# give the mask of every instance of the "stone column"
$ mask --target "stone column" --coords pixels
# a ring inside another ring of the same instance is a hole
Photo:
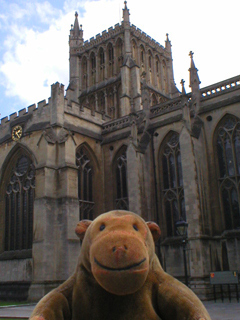
[[[199,198],[198,185],[196,163],[195,155],[194,150],[194,145],[193,138],[190,134],[186,127],[183,127],[182,131],[179,138],[181,149],[181,155],[182,169],[184,192],[185,206],[186,214],[188,225],[189,251],[190,261],[188,262],[190,267],[190,275],[194,283],[195,280],[195,286],[199,286],[199,281],[203,281],[203,277],[206,276],[204,268],[204,264],[203,249],[204,249],[202,240],[199,238],[202,232],[200,223],[202,214],[200,208],[200,202]],[[195,289],[196,292],[199,289]],[[203,294],[200,291],[199,294]]]

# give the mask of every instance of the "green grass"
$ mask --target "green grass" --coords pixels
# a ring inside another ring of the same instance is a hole
[[[5,306],[18,305],[22,305],[29,304],[29,302],[25,301],[0,301],[0,307]]]

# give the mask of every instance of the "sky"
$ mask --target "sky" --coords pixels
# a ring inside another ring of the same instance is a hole
[[[124,0],[36,0],[0,0],[0,119],[49,97],[51,90],[50,86],[57,81],[65,85],[66,90],[69,80],[69,52],[68,41],[69,31],[75,19],[75,10],[79,14],[78,18],[84,29],[83,38],[87,40],[114,25],[121,22]],[[167,32],[172,45],[174,77],[177,87],[181,90],[180,80],[184,78],[186,91],[190,92],[189,83],[190,51],[194,51],[194,61],[197,68],[201,84],[201,88],[240,74],[240,49],[239,22],[240,0],[167,0],[127,0],[127,6],[130,11],[130,22],[164,46]]]

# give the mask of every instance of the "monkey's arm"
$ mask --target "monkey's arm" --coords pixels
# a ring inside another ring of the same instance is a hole
[[[202,303],[198,297],[189,288],[179,281],[163,271],[158,261],[156,261],[157,266],[155,275],[157,279],[158,287],[157,299],[158,303],[159,315],[163,320],[183,320],[181,319],[190,320],[211,320],[210,316]]]
[[[40,300],[36,306],[29,320],[70,320],[72,311],[71,312],[72,296],[73,287],[75,280],[75,275],[72,276],[60,286],[49,293]]]

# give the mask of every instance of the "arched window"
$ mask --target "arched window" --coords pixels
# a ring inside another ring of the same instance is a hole
[[[10,177],[7,181],[5,195],[5,251],[11,251],[27,249],[31,249],[33,240],[33,212],[34,200],[35,178],[35,169],[31,160],[25,155],[20,155],[17,159],[14,164]]]
[[[127,164],[126,147],[124,147],[120,149],[120,150],[117,154],[117,155],[115,159],[115,164],[116,186],[116,196],[115,205],[116,209],[128,210],[128,199],[127,178]]]
[[[82,90],[85,90],[87,87],[87,61],[86,57],[83,57],[82,62]]]
[[[137,62],[137,45],[135,40],[132,40],[132,56],[134,61]]]
[[[85,219],[93,220],[93,210],[94,206],[93,195],[93,164],[87,150],[83,145],[76,151],[76,164],[78,168],[78,190],[79,208],[79,212],[80,220]]]
[[[140,47],[140,75],[142,75],[142,74],[145,70],[145,50],[142,44]]]
[[[229,115],[224,118],[220,123],[217,130],[217,138],[216,145],[218,161],[219,175],[219,190],[221,202],[221,208],[223,213],[225,224],[225,228],[227,230],[240,228],[240,211],[239,207],[240,191],[239,183],[240,181],[240,123],[239,119]]]
[[[116,52],[117,62],[117,66],[116,70],[118,74],[120,71],[120,69],[123,63],[123,42],[120,38],[117,40],[116,47]]]
[[[99,81],[103,81],[104,80],[105,64],[105,57],[103,48],[101,47],[99,51],[99,56],[98,54],[99,58]]]
[[[182,219],[186,221],[183,183],[182,172],[181,157],[179,141],[179,136],[176,132],[171,132],[166,138],[161,148],[160,154],[159,165],[161,169],[161,180],[162,192],[163,206],[166,224],[166,234],[170,237],[176,235],[176,230],[175,225],[178,220]]]
[[[161,68],[160,64],[160,60],[157,54],[155,57],[155,62],[156,78],[156,82],[157,88],[161,90],[161,79],[160,66]]]
[[[98,96],[98,109],[99,109],[98,111],[103,113],[104,111],[105,113],[105,94],[104,92],[100,92]]]
[[[151,85],[153,82],[153,72],[152,59],[153,61],[152,56],[152,54],[150,50],[148,52],[148,65],[149,81]]]
[[[163,60],[163,65],[162,63],[163,71],[163,79],[164,83],[163,87],[164,93],[168,93],[168,79],[167,72],[167,68],[165,60]]]
[[[90,61],[91,65],[90,63],[91,68],[90,75],[91,79],[90,77],[90,85],[95,85],[96,83],[96,58],[94,53],[92,52],[90,56]]]
[[[108,102],[107,104],[108,108],[107,112],[110,117],[114,116],[113,115],[114,107],[114,95],[113,90],[111,87],[108,91]]]
[[[109,43],[107,51],[108,51],[108,78],[113,77],[114,73],[114,52],[113,47],[111,43]]]

